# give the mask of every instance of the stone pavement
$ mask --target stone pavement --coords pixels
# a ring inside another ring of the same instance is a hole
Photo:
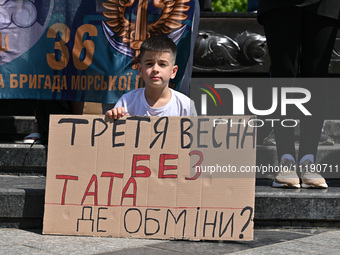
[[[196,254],[194,255],[224,254],[297,254],[305,253],[312,254],[339,254],[340,248],[340,230],[336,229],[324,228],[296,229],[255,229],[255,237],[254,241],[248,242],[227,241],[223,242],[209,241],[200,241],[200,242],[176,240],[177,241],[161,240],[91,237],[42,235],[40,229],[26,230],[20,229],[2,228],[0,231],[0,255],[4,254],[8,255],[15,254],[61,254],[59,255],[68,254],[98,254],[107,255],[111,254],[115,255],[126,254],[146,254],[150,255],[159,254],[165,255],[176,254]]]

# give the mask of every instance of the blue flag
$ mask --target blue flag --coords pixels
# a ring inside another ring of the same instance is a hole
[[[147,0],[30,0],[15,1],[10,0],[0,3],[0,67],[0,99],[30,99],[88,101],[106,103],[115,103],[122,94],[143,86],[143,82],[138,73],[137,67],[140,45],[148,37],[162,33],[173,39],[178,48],[177,64],[180,69],[175,79],[170,82],[170,86],[176,89],[180,88],[183,77],[190,53],[192,27],[196,0],[155,1]]]

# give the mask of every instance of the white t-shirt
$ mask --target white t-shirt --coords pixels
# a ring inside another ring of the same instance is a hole
[[[150,106],[146,100],[145,95],[145,88],[140,88],[132,91],[128,93],[123,95],[118,101],[115,106],[115,108],[120,107],[124,107],[126,112],[127,112],[131,115],[142,116],[197,116],[196,110],[193,102],[190,98],[185,95],[170,88],[171,94],[171,99],[167,104],[162,107],[158,108],[154,108]]]

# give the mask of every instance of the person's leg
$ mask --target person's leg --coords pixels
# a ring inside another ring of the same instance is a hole
[[[312,114],[312,116],[302,116],[300,126],[300,138],[299,161],[300,169],[302,172],[301,178],[303,188],[327,188],[328,186],[324,178],[319,174],[312,171],[311,166],[315,163],[318,145],[324,120],[324,108],[326,101],[326,80],[314,79],[308,82],[308,88],[312,95],[311,99],[307,106]],[[338,25],[337,21],[329,18],[316,15],[306,10],[304,17],[304,24],[302,44],[301,65],[301,75],[304,77],[327,77],[329,64],[336,36]]]
[[[293,78],[297,76],[299,69],[299,59],[301,39],[301,9],[294,7],[288,7],[286,8],[279,8],[271,11],[263,15],[262,20],[267,41],[268,49],[271,61],[271,77],[276,78],[281,77],[288,78]],[[275,122],[274,129],[278,159],[282,169],[275,177],[272,186],[275,187],[300,188],[300,182],[295,170],[296,158],[294,139],[294,127],[284,127],[279,123]],[[292,84],[285,84],[285,86],[294,85]],[[278,118],[283,119],[283,115]]]
[[[279,8],[263,14],[262,21],[266,37],[268,49],[271,61],[271,77],[296,77],[299,70],[299,58],[301,38],[301,8],[291,7],[284,8]],[[279,161],[282,155],[289,154],[295,158],[294,133],[294,128],[283,127],[279,124],[274,126],[274,130]]]
[[[45,100],[37,100],[35,112],[36,112],[36,119],[38,124],[39,130],[40,135],[41,133],[41,139],[42,143],[47,143],[48,141],[49,125],[49,120],[50,114],[71,114],[73,113],[71,103],[70,101]]]
[[[300,8],[292,7],[286,7],[284,8],[279,8],[266,12],[268,13],[263,14],[261,18],[263,25],[271,63],[271,69],[270,71],[271,77],[296,77],[298,73],[298,58],[300,53],[301,31],[301,27]]]
[[[307,11],[304,15],[304,25],[302,42],[301,61],[301,77],[327,77],[328,73],[328,69],[335,40],[338,26],[338,22],[332,19],[314,14]],[[325,80],[320,81],[321,85],[315,79],[305,87],[310,90],[312,97],[307,106],[313,116],[301,116],[300,133],[300,137],[299,160],[305,155],[310,154],[316,157],[317,149],[324,120],[324,107],[326,103],[326,87]]]
[[[301,68],[300,68],[302,77],[328,77],[328,70],[332,52],[333,50],[339,23],[337,20],[315,14],[308,11],[305,11],[303,18],[304,26],[302,32]]]

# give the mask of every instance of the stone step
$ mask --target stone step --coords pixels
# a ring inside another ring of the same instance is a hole
[[[272,181],[268,179],[257,179],[256,185],[255,202],[255,224],[262,226],[270,226],[309,227],[339,226],[340,214],[340,179],[326,179],[329,186],[329,189],[286,189],[274,188],[270,186]]]
[[[327,181],[329,185],[329,189],[319,190],[314,190],[298,189],[294,190],[288,189],[277,189],[270,186],[272,180],[266,179],[257,179],[255,195],[255,226],[273,227],[286,226],[322,227],[340,225],[340,180],[331,179]],[[2,175],[0,178],[0,227],[31,228],[41,227],[43,218],[45,186],[45,177],[31,176],[14,176]]]
[[[47,145],[36,144],[32,145],[31,144],[9,143],[0,143],[0,174],[25,175],[46,175]]]
[[[33,116],[0,116],[0,141],[3,142],[9,142],[18,141],[22,140],[25,136],[32,132],[33,129],[35,124],[35,117]]]
[[[340,120],[327,120],[325,123],[324,129],[326,133],[336,140],[337,143],[340,143]]]
[[[33,176],[14,176],[0,175],[0,227],[30,228],[38,228],[42,226],[43,213],[44,209],[45,179],[45,177]]]

